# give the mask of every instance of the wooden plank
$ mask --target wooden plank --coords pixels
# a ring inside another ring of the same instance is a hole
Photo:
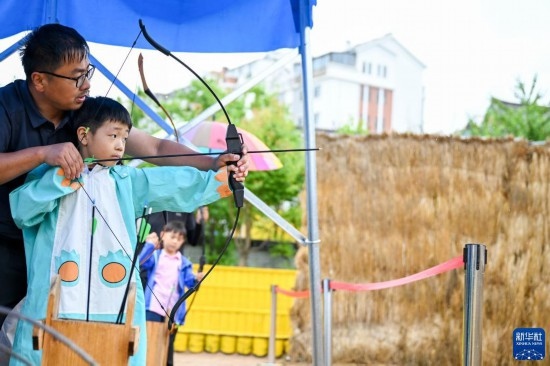
[[[164,322],[158,322],[148,321],[146,322],[147,330],[147,365],[166,365],[167,361],[168,349],[170,337],[170,333],[168,329],[168,320]]]
[[[139,339],[139,328],[132,325],[133,316],[135,305],[136,294],[135,283],[130,286],[127,309],[126,324],[120,324],[100,322],[87,322],[79,320],[63,319],[57,319],[60,283],[57,278],[51,288],[49,299],[47,316],[44,322],[70,339],[87,353],[97,362],[101,365],[111,365],[115,366],[128,364],[128,358],[136,352]],[[68,365],[72,366],[87,365],[75,352],[49,334],[44,332],[42,336],[36,331],[37,337],[36,345],[42,344],[43,352],[42,365]]]

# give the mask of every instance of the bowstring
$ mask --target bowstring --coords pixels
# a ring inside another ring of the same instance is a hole
[[[111,233],[130,261],[131,266],[139,273],[139,269],[133,261],[132,257],[124,247],[120,240],[117,236],[112,228],[97,206],[97,205],[85,188],[83,184],[80,179],[76,179],[85,194],[92,203],[96,211],[103,221]],[[158,298],[147,282],[146,284],[147,288],[151,291],[152,294],[159,304],[161,308],[168,317],[170,316],[167,310],[163,306]],[[132,278],[128,278],[128,287],[132,279]],[[118,317],[117,320],[118,323]]]
[[[126,255],[130,259],[132,266],[132,270],[135,268],[139,274],[139,268],[137,268],[137,264],[133,264],[133,259],[124,247],[110,226],[105,218],[99,210],[94,202],[91,197],[83,186],[82,182],[79,179],[78,182],[85,193],[92,203],[103,220]],[[107,97],[114,84],[126,63],[129,57],[136,45],[143,31],[140,29],[136,37],[119,68],[117,72],[111,82],[104,96]],[[146,283],[147,289],[148,287],[152,294],[159,304],[161,308],[168,317],[169,315],[168,311],[163,307],[158,298],[148,283]],[[96,116],[101,108],[104,101],[104,99],[100,104],[96,112]],[[132,101],[132,110],[136,95],[135,92]],[[121,306],[121,312],[124,305],[125,299],[123,298]],[[130,277],[128,280],[128,289],[132,280]],[[117,323],[119,322],[120,316],[120,312],[117,318]],[[137,250],[137,242],[136,246],[135,250]]]

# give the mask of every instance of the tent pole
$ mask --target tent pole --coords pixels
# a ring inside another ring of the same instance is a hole
[[[21,46],[23,45],[25,37],[24,37],[19,40],[6,49],[0,53],[0,62],[4,61],[7,58],[12,54],[18,51]]]
[[[44,15],[44,19],[43,24],[55,23],[59,23],[57,16],[57,0],[47,0],[46,3],[46,7],[45,5],[46,12]]]
[[[306,243],[308,247],[310,284],[310,299],[312,326],[312,348],[313,366],[325,366],[324,357],[322,330],[321,297],[320,286],[321,286],[318,218],[316,168],[316,157],[315,152],[310,151],[306,153],[306,185],[308,234],[309,238]],[[312,60],[309,42],[310,31],[308,15],[309,11],[307,0],[300,0],[300,48],[302,71],[302,80],[304,107],[304,129],[306,148],[316,148],[315,127],[311,120],[311,103],[310,96],[313,95],[311,78],[312,74]]]

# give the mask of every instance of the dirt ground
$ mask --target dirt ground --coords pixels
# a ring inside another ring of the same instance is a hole
[[[210,353],[174,352],[174,366],[305,366],[308,364],[285,363],[283,359],[278,359],[273,363],[268,363],[267,357],[246,356],[237,354],[225,354],[220,352],[216,353]]]

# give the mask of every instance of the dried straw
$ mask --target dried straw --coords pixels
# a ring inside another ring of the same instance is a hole
[[[318,154],[318,210],[321,244],[321,277],[342,281],[361,283],[391,280],[415,273],[460,255],[466,243],[481,243],[488,247],[488,262],[485,277],[483,332],[483,358],[494,364],[505,365],[513,363],[511,339],[514,327],[542,327],[547,323],[550,306],[550,286],[545,279],[550,278],[550,260],[548,254],[550,207],[549,185],[550,167],[548,146],[530,146],[527,142],[508,139],[491,140],[411,135],[384,135],[348,137],[318,134],[317,145],[324,148]],[[336,292],[333,299],[333,362],[365,364],[430,364],[455,365],[461,360],[463,287],[463,270],[459,270],[395,289],[358,293]],[[308,299],[296,301],[291,315],[295,331],[291,343],[291,358],[311,361],[310,308]],[[296,260],[299,273],[296,285],[298,290],[309,288],[307,248],[301,248]]]

